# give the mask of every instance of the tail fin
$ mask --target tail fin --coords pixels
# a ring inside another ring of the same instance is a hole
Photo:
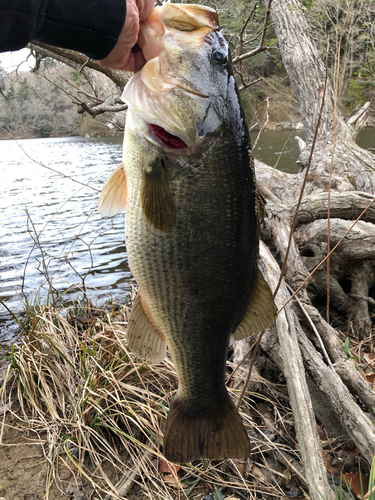
[[[182,463],[204,458],[215,460],[227,458],[242,458],[250,455],[251,451],[249,439],[239,414],[228,394],[217,412],[210,414],[201,414],[189,411],[178,396],[172,401],[166,425],[164,437],[164,456],[172,462]]]

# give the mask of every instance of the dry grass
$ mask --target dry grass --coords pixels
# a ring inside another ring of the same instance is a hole
[[[168,358],[161,364],[151,365],[136,358],[126,348],[126,325],[129,311],[127,307],[111,306],[99,311],[88,304],[86,308],[56,311],[51,307],[41,308],[32,319],[29,331],[18,348],[13,348],[9,356],[10,364],[5,375],[5,382],[1,390],[1,403],[5,405],[16,399],[19,403],[6,413],[12,413],[12,421],[28,429],[43,443],[44,455],[50,466],[45,492],[48,499],[51,485],[56,484],[62,489],[59,470],[69,468],[78,484],[83,477],[90,484],[89,493],[92,498],[119,498],[136,489],[141,498],[163,499],[190,498],[202,499],[211,491],[213,500],[228,498],[280,498],[285,495],[285,485],[293,475],[301,486],[304,482],[293,438],[289,433],[290,410],[277,401],[277,397],[272,401],[258,394],[256,404],[248,391],[244,399],[242,416],[252,438],[253,454],[251,459],[216,462],[199,462],[178,468],[162,459],[163,429],[170,401],[177,387],[177,378],[173,365]],[[279,464],[272,458],[277,453]]]

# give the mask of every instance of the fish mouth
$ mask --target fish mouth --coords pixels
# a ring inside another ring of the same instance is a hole
[[[153,135],[161,142],[163,146],[169,149],[178,150],[190,148],[181,138],[170,133],[162,127],[158,125],[154,124],[149,124],[150,130]]]
[[[209,94],[205,94],[201,92],[194,86],[191,83],[187,84],[175,83],[175,87],[184,90],[189,93],[194,95],[198,97],[206,99],[210,97]]]

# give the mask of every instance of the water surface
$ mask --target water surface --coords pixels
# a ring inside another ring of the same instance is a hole
[[[121,163],[122,147],[122,138],[60,138],[0,141],[0,176],[1,182],[0,213],[0,299],[4,305],[0,304],[0,351],[8,347],[17,329],[6,307],[18,314],[24,307],[25,297],[29,301],[47,301],[49,285],[43,274],[43,261],[55,287],[60,293],[73,283],[80,283],[87,272],[85,284],[89,287],[93,300],[104,301],[112,297],[122,302],[127,299],[133,282],[128,265],[124,237],[124,215],[120,214],[110,219],[101,217],[97,210],[99,192],[109,175]],[[290,131],[268,131],[262,133],[254,152],[256,157],[272,166],[288,172],[297,172],[298,145]],[[363,148],[375,147],[375,129],[365,129],[358,135],[358,142]],[[62,174],[88,185],[82,186]],[[51,171],[47,167],[58,170],[61,174]],[[251,133],[253,142],[258,134]],[[298,136],[303,137],[303,132],[297,131]]]
[[[303,130],[292,131],[288,130],[283,130],[279,131],[263,131],[260,136],[259,140],[254,151],[256,158],[273,167],[277,164],[277,169],[290,173],[297,173],[299,170],[299,166],[296,162],[299,156],[299,149],[297,141],[294,137],[298,136],[304,139],[304,134]],[[375,148],[375,128],[364,128],[358,134],[356,140],[357,144],[363,148]],[[252,143],[256,141],[257,132],[251,132]]]
[[[43,274],[46,267],[54,288],[61,292],[73,283],[81,283],[83,275],[88,274],[84,284],[97,289],[91,292],[100,300],[106,300],[110,294],[123,301],[130,290],[131,276],[128,266],[124,238],[124,214],[109,219],[101,217],[97,210],[99,192],[108,176],[121,162],[122,138],[51,138],[0,142],[0,169],[1,187],[0,210],[0,299],[11,310],[17,313],[22,309],[25,298],[32,302],[41,298],[42,302],[47,300],[49,284]],[[15,325],[5,307],[0,304],[0,343],[10,339],[15,331]],[[35,162],[40,162],[47,167],[57,170],[63,174],[88,185],[83,186]]]

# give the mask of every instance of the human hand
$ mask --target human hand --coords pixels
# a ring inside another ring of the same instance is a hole
[[[105,59],[99,61],[101,65],[114,69],[125,70],[135,72],[142,68],[146,62],[141,49],[137,46],[138,35],[140,27],[140,22],[144,21],[150,14],[154,6],[154,0],[126,0],[127,8],[125,24],[115,47]]]

